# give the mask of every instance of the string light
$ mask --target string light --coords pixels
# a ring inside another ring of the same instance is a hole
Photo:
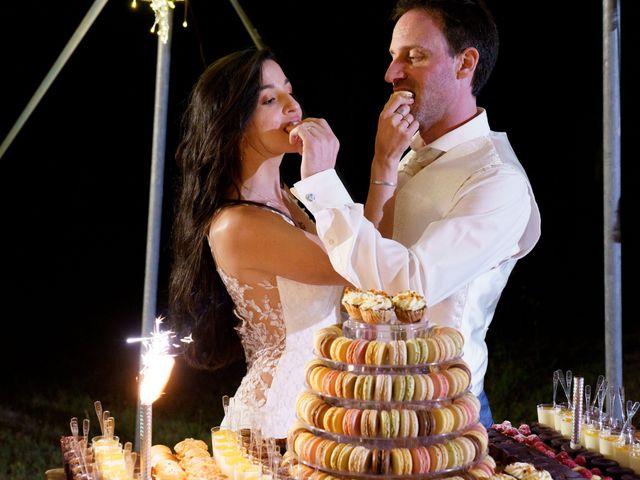
[[[188,0],[184,0],[185,5],[184,6],[184,16],[182,25],[185,29],[187,26],[187,14],[188,4]]]
[[[185,5],[184,18],[182,24],[183,27],[187,28],[187,14],[188,0],[143,0],[150,3],[150,5],[155,15],[155,19],[154,23],[150,29],[150,33],[157,33],[163,43],[167,44],[170,29],[169,16],[169,9],[175,9],[175,2],[184,1]],[[132,0],[131,7],[136,10],[137,7],[137,0]]]

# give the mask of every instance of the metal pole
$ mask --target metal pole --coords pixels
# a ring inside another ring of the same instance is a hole
[[[265,47],[257,30],[253,25],[248,17],[240,5],[237,0],[230,0],[233,6],[240,18],[245,28],[248,32],[252,39],[257,49],[261,50]]]
[[[158,279],[163,188],[164,169],[169,81],[172,14],[172,8],[168,12],[169,30],[166,44],[158,36],[156,72],[156,86],[154,106],[153,136],[151,177],[150,182],[145,272],[141,337],[148,336],[152,331],[155,323]],[[135,447],[139,451],[139,437],[140,427],[136,430]],[[138,410],[137,419],[140,420],[140,402],[138,398]],[[140,364],[142,367],[142,359],[140,355]]]
[[[107,2],[109,0],[95,0],[93,4],[60,54],[52,67],[47,74],[1,145],[0,146],[0,159],[2,157],[32,113],[35,109],[46,92],[66,63]]]
[[[605,340],[606,374],[609,384],[617,387],[623,385],[622,372],[621,296],[621,245],[614,240],[613,236],[616,220],[617,203],[620,197],[620,126],[619,49],[619,8],[617,0],[603,0],[603,168],[604,248]]]

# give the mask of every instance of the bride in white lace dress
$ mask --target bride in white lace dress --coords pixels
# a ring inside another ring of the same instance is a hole
[[[192,366],[210,369],[222,368],[244,354],[248,370],[233,398],[243,414],[256,411],[264,436],[284,438],[295,419],[295,400],[304,387],[304,366],[312,357],[313,333],[320,327],[339,322],[339,300],[346,281],[334,271],[315,233],[315,225],[280,180],[280,165],[285,153],[328,158],[334,162],[340,145],[327,123],[323,119],[302,118],[301,107],[293,96],[291,84],[269,51],[249,49],[228,55],[212,64],[202,75],[193,90],[183,122],[184,135],[177,154],[180,177],[180,189],[174,227],[174,253],[170,282],[170,312],[172,323],[182,332],[191,332],[194,341],[185,350],[185,359]]]

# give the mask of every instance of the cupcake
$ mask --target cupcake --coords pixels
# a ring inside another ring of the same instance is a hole
[[[409,290],[396,294],[392,299],[392,301],[396,316],[401,323],[414,323],[419,322],[423,318],[426,311],[426,303],[423,296],[411,290]]]
[[[359,307],[365,297],[365,293],[361,290],[356,288],[346,287],[343,294],[342,299],[342,304],[346,310],[350,318],[358,320],[362,320],[362,316]]]
[[[364,300],[360,303],[360,311],[362,320],[368,323],[374,324],[389,323],[391,319],[393,311],[393,303],[391,298],[385,291],[372,290],[368,290],[365,294]]]

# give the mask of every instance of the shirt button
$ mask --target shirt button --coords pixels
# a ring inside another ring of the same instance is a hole
[[[336,243],[334,239],[328,239],[327,244],[328,242],[328,244],[333,246]]]
[[[315,195],[312,193],[307,193],[305,197],[307,201],[311,202],[315,201]]]

